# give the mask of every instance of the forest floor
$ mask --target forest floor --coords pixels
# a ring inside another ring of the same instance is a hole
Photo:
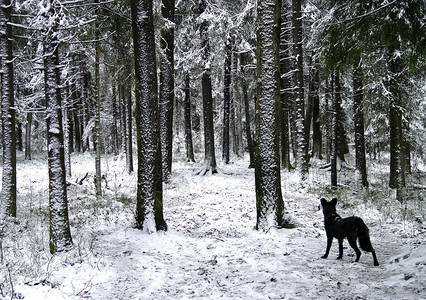
[[[354,171],[346,168],[339,173],[340,189],[332,192],[328,187],[329,173],[314,166],[307,181],[301,184],[295,174],[282,171],[282,183],[286,212],[296,225],[294,229],[270,229],[267,233],[253,230],[256,221],[254,179],[254,170],[247,168],[248,162],[242,159],[228,165],[221,165],[219,174],[203,176],[194,175],[201,165],[176,162],[170,182],[164,184],[164,215],[170,230],[149,235],[133,228],[136,190],[136,174],[127,174],[123,157],[108,157],[103,159],[102,169],[107,178],[104,184],[105,195],[98,201],[93,194],[94,157],[89,153],[72,156],[72,174],[68,191],[71,225],[74,247],[71,251],[51,256],[48,251],[48,196],[47,163],[43,157],[30,161],[18,160],[18,221],[2,229],[0,277],[0,299],[20,298],[33,300],[46,299],[319,299],[426,299],[426,235],[424,197],[421,191],[411,195],[403,207],[386,187],[386,169],[379,164],[370,166],[371,186],[369,195],[364,194],[354,182]],[[325,253],[326,240],[319,200],[322,196],[328,199],[338,196],[338,212],[343,216],[357,215],[363,218],[370,230],[371,239],[381,265],[374,268],[371,254],[363,252],[359,263],[352,263],[356,255],[345,240],[344,258],[337,261],[338,247],[335,239],[328,259],[319,258]],[[420,188],[424,183],[424,170],[421,170]],[[89,173],[81,185],[77,182]]]

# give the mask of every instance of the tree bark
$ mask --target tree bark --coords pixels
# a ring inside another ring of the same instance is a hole
[[[49,19],[49,28],[46,29],[43,41],[44,72],[46,108],[47,137],[48,149],[49,189],[49,208],[50,230],[50,252],[53,253],[68,250],[72,244],[68,215],[68,209],[64,147],[64,141],[62,119],[60,83],[59,54],[59,44],[57,30],[59,14],[55,10],[55,1],[49,0],[50,7],[45,16],[47,25]],[[54,20],[53,26],[50,20]]]
[[[331,148],[331,179],[331,188],[337,188],[337,166],[338,154],[339,134],[338,136],[339,130],[339,116],[340,108],[339,110],[340,104],[340,92],[339,71],[336,70],[333,74],[332,83],[332,90],[334,90],[334,95],[332,103],[332,111]]]
[[[282,226],[284,223],[284,203],[281,190],[280,164],[279,151],[279,139],[280,87],[279,54],[279,22],[281,7],[281,1],[258,0],[257,57],[257,91],[256,114],[256,152],[255,169],[256,203],[257,216],[256,229],[266,231],[272,226]]]
[[[314,83],[314,87],[315,93],[314,93],[312,113],[313,131],[312,137],[313,141],[312,150],[312,156],[322,160],[322,138],[320,118],[320,108],[319,85],[319,71],[315,69],[314,78],[315,76]]]
[[[389,186],[397,191],[397,197],[399,201],[402,201],[401,194],[401,190],[405,185],[405,161],[403,141],[404,142],[402,126],[402,103],[401,99],[402,95],[400,85],[403,80],[401,75],[403,67],[401,59],[398,54],[399,50],[397,46],[390,46],[387,50],[388,67],[390,75],[390,79],[387,84],[390,92],[389,116],[390,134],[390,173]]]
[[[16,144],[15,121],[14,89],[13,82],[13,71],[12,34],[12,29],[9,23],[11,20],[11,12],[12,8],[10,0],[4,0],[0,2],[0,60],[1,82],[1,109],[3,144],[3,163],[2,182],[0,216],[1,223],[4,217],[16,217]]]
[[[245,121],[245,129],[244,127],[246,137],[248,150],[249,154],[249,168],[254,168],[255,155],[254,142],[252,137],[251,124],[251,120],[248,90],[247,75],[245,69],[244,69],[247,63],[247,54],[242,52],[241,57],[241,63],[242,85],[242,92],[244,104]]]
[[[146,232],[151,233],[160,230],[167,230],[167,225],[163,216],[162,164],[159,126],[158,97],[156,60],[153,17],[153,0],[131,0],[131,6],[134,52],[135,66],[135,71],[137,82],[136,105],[136,117],[138,164],[138,175],[137,196],[136,219],[137,227]]]
[[[359,178],[364,189],[368,189],[368,183],[366,163],[365,146],[364,128],[363,89],[363,77],[362,67],[360,64],[360,59],[358,59],[354,65],[353,76],[353,99],[354,121],[355,143],[355,149],[356,169],[359,174]]]
[[[100,23],[96,22],[95,47],[95,94],[96,99],[95,114],[95,129],[96,145],[95,168],[96,172],[95,177],[95,189],[96,197],[98,198],[102,196],[102,189],[101,182],[102,178],[101,171],[101,151],[102,147],[101,142],[101,130],[100,109],[101,105],[100,92],[100,53],[99,30],[99,24]],[[98,3],[98,0],[95,0],[95,3]]]
[[[188,162],[195,162],[193,147],[192,134],[191,110],[190,91],[190,79],[189,74],[185,74],[185,85],[184,92],[185,96],[184,101],[184,108],[185,130],[185,141],[186,157]]]
[[[29,112],[27,114],[27,119],[25,135],[25,160],[31,160],[31,140],[32,118],[32,114],[33,113]]]
[[[129,87],[127,91],[127,95],[126,96],[127,103],[126,107],[127,107],[126,113],[127,111],[127,116],[126,120],[127,122],[125,126],[127,127],[127,148],[126,159],[127,171],[129,174],[133,172],[134,171],[133,166],[133,140],[132,119],[132,97],[131,88]]]
[[[163,175],[164,179],[168,180],[172,171],[173,124],[174,98],[174,27],[175,5],[174,0],[162,0],[162,15],[165,21],[165,24],[161,31],[161,45],[162,51],[160,69],[160,102],[161,142],[162,155]]]
[[[228,38],[225,47],[225,52],[224,75],[224,95],[223,108],[224,112],[223,119],[223,132],[222,157],[225,164],[229,164],[230,154],[230,115],[231,93],[231,76],[232,54],[232,47],[231,43]]]
[[[300,174],[302,180],[306,179],[306,176],[308,172],[308,163],[306,159],[307,143],[305,136],[305,132],[304,125],[305,121],[304,102],[304,91],[303,68],[303,48],[302,23],[301,0],[292,0],[292,10],[293,14],[292,18],[293,26],[293,39],[294,47],[293,54],[295,57],[295,72],[294,77],[295,95],[294,93],[296,109],[296,129],[297,141],[296,162],[296,166]]]
[[[207,172],[212,174],[217,173],[217,167],[215,154],[214,135],[213,110],[212,83],[211,78],[210,59],[210,48],[208,32],[208,21],[203,21],[200,27],[201,42],[202,48],[202,55],[204,66],[203,65],[202,82],[203,113],[204,127],[204,135],[205,157],[205,163],[204,168],[200,170],[199,174],[204,176]],[[202,1],[203,11],[204,11],[207,5],[204,0]]]
[[[289,114],[292,95],[292,83],[291,54],[291,50],[289,45],[291,37],[291,19],[284,16],[291,10],[288,2],[284,0],[281,11],[282,13],[280,28],[281,28],[280,49],[281,87],[281,165],[289,171],[293,168],[291,164],[290,155],[290,119]]]

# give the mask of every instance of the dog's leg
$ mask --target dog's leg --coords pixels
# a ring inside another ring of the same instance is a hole
[[[353,248],[356,253],[356,257],[355,262],[358,262],[360,258],[361,254],[361,252],[357,246],[356,241],[356,237],[350,236],[348,236],[348,241],[351,247]]]
[[[341,238],[338,239],[339,247],[339,257],[338,255],[337,259],[342,259],[343,255],[343,239]]]
[[[328,235],[327,240],[327,245],[325,254],[320,258],[322,258],[326,259],[328,257],[331,246],[332,245],[333,237],[331,236],[329,237]]]
[[[374,249],[372,252],[374,262],[374,266],[379,266],[379,265]]]

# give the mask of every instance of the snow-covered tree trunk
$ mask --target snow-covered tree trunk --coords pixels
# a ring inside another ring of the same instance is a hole
[[[402,107],[401,102],[402,93],[400,85],[402,84],[403,80],[401,75],[403,70],[402,61],[400,57],[400,50],[395,46],[391,46],[386,50],[388,51],[387,56],[389,72],[388,89],[390,93],[389,115],[390,137],[390,173],[389,186],[397,191],[397,197],[401,202],[400,194],[401,190],[405,185],[405,163],[403,142],[402,117]]]
[[[173,128],[174,94],[174,40],[174,30],[175,0],[162,0],[162,13],[165,23],[161,31],[161,47],[162,51],[160,59],[161,60],[160,69],[160,85],[159,94],[160,100],[161,144],[162,154],[163,176],[166,181],[170,176],[172,169],[172,156]]]
[[[228,39],[225,46],[224,74],[224,92],[223,109],[224,113],[223,118],[223,132],[222,151],[222,155],[223,161],[227,164],[229,163],[230,155],[230,115],[231,93],[231,76],[232,54],[232,45],[229,39]]]
[[[261,230],[266,230],[272,226],[281,226],[284,222],[284,202],[282,197],[281,186],[279,151],[279,139],[280,89],[279,52],[279,22],[281,6],[280,1],[270,0],[258,0],[257,31],[257,90],[256,113],[256,148],[255,171],[256,197],[257,218],[256,229]]]
[[[200,29],[203,65],[202,80],[202,87],[203,109],[204,131],[205,161],[204,168],[198,173],[204,176],[207,172],[212,174],[217,173],[217,168],[215,152],[214,139],[213,105],[212,89],[211,70],[210,44],[208,35],[209,27],[207,20],[204,20],[201,24]],[[206,4],[203,0],[202,5],[206,9]]]
[[[353,99],[354,121],[355,143],[355,149],[356,169],[358,173],[361,184],[364,189],[368,189],[368,184],[366,162],[365,147],[364,126],[363,85],[363,75],[362,68],[359,58],[354,65],[353,76]]]
[[[136,219],[137,227],[146,232],[150,233],[160,230],[167,230],[167,225],[163,216],[162,164],[160,138],[160,130],[158,106],[157,76],[153,18],[153,0],[132,0],[131,7],[136,80],[137,84],[136,111],[138,166],[137,201],[136,214]]]
[[[185,75],[184,99],[184,110],[185,132],[185,143],[186,157],[188,162],[195,162],[193,147],[192,134],[191,110],[190,85],[190,79],[189,74]]]
[[[247,75],[245,69],[246,64],[248,64],[247,59],[247,53],[241,53],[241,63],[240,67],[242,76],[241,82],[242,94],[244,104],[245,124],[244,128],[247,142],[247,146],[249,154],[249,168],[254,168],[255,155],[254,144],[252,136],[251,125],[251,120],[249,100],[248,90]]]
[[[25,160],[31,160],[31,136],[32,120],[33,116],[31,112],[28,112],[27,115],[26,120],[27,120],[25,132]]]
[[[126,120],[127,121],[125,126],[127,127],[127,142],[126,163],[126,167],[127,171],[129,174],[133,172],[134,171],[133,166],[133,132],[132,127],[133,129],[132,123],[133,125],[132,119],[133,121],[132,106],[132,94],[130,86],[129,86],[127,91],[126,100],[127,101],[126,108],[127,115]]]
[[[296,135],[297,139],[296,162],[296,166],[300,174],[301,179],[305,179],[308,172],[308,164],[306,155],[307,153],[307,142],[305,138],[304,120],[305,116],[304,107],[304,91],[303,68],[303,47],[302,24],[301,0],[292,0],[292,5],[293,41],[293,54],[295,58],[295,68],[294,81],[295,90],[294,95],[295,99],[296,119]]]
[[[315,70],[314,89],[315,91],[313,100],[312,117],[312,123],[313,131],[312,138],[313,142],[312,147],[312,156],[322,160],[322,138],[320,118],[320,108],[319,85],[319,69]]]
[[[64,147],[64,143],[61,102],[59,52],[58,27],[60,15],[56,10],[57,1],[53,0],[43,1],[44,7],[48,9],[45,13],[45,30],[43,40],[44,73],[45,89],[46,111],[47,135],[48,158],[49,180],[49,205],[50,227],[50,249],[51,253],[59,252],[68,250],[72,243],[71,235],[68,216],[68,209]]]
[[[338,165],[337,167],[338,161],[339,135],[339,122],[340,102],[341,98],[340,97],[340,75],[338,70],[335,70],[332,76],[332,90],[334,91],[333,95],[332,106],[332,110],[331,139],[330,162],[331,160],[331,187],[335,188],[337,187],[338,173],[337,175]]]
[[[95,189],[96,197],[98,198],[102,196],[102,187],[101,183],[102,179],[101,170],[101,152],[102,148],[101,141],[101,128],[100,111],[101,107],[100,86],[100,53],[99,30],[99,23],[97,20],[96,24],[95,43],[95,95],[96,99],[95,114],[95,133],[96,145],[95,168]],[[98,3],[98,0],[95,0],[95,3]]]
[[[8,23],[10,20],[12,7],[10,0],[2,0],[0,3],[0,54],[1,90],[1,108],[3,147],[3,161],[2,184],[2,188],[0,201],[1,205],[0,210],[0,221],[3,221],[3,217],[7,216],[16,217],[16,145],[15,122],[14,90],[13,77],[12,29]]]

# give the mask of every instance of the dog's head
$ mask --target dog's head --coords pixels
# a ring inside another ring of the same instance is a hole
[[[333,198],[329,203],[325,198],[321,198],[321,204],[323,211],[324,216],[330,215],[331,214],[336,213],[336,210],[337,198]]]

